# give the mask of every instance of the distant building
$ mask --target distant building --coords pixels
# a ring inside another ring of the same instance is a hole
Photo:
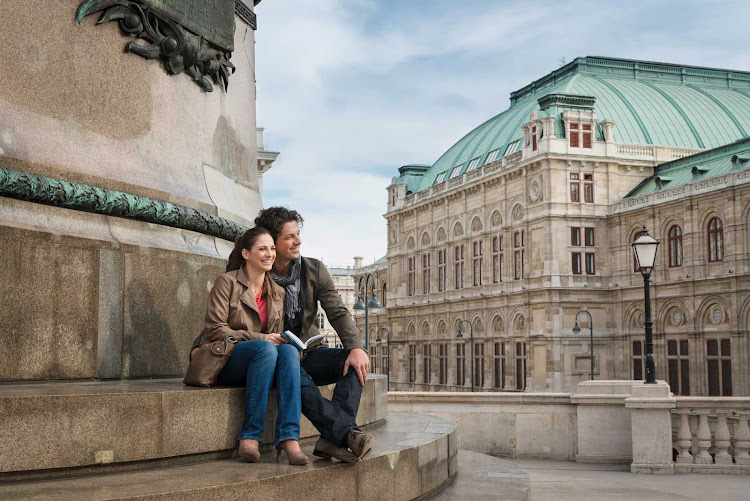
[[[511,107],[468,133],[431,165],[404,165],[388,188],[388,261],[377,269],[387,295],[386,309],[370,319],[370,346],[383,326],[391,331],[391,389],[467,391],[473,379],[477,390],[572,391],[578,382],[589,378],[590,358],[587,316],[581,314],[581,334],[572,333],[576,313],[585,308],[593,317],[595,378],[600,379],[640,379],[644,378],[643,279],[635,269],[630,245],[644,225],[660,243],[651,289],[657,379],[667,379],[676,395],[750,395],[750,138],[750,73],[745,72],[586,56],[576,60],[511,94]],[[470,352],[468,327],[464,325],[462,340],[455,339],[460,319],[472,322],[475,352]]]
[[[353,306],[356,300],[354,277],[354,267],[349,266],[347,267],[330,267],[328,270],[332,278],[337,291],[341,297],[344,304],[352,314],[354,313]],[[324,311],[319,302],[317,325],[321,333],[326,335],[325,340],[330,347],[343,347],[335,331],[328,320]]]

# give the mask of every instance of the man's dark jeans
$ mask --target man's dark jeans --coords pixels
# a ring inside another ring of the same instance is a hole
[[[322,437],[347,448],[347,437],[350,429],[359,429],[356,425],[356,417],[363,388],[354,369],[350,367],[346,375],[342,375],[347,354],[347,350],[321,347],[308,353],[301,362],[301,394],[302,412],[320,432]],[[336,384],[331,401],[321,395],[318,386],[333,384]]]

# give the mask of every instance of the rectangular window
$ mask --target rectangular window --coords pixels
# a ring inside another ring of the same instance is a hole
[[[573,180],[579,180],[580,178],[579,173],[570,173],[570,179]]]
[[[582,274],[581,257],[581,252],[575,252],[571,254],[571,265],[573,274]]]
[[[688,339],[682,340],[667,340],[667,349],[668,381],[672,392],[676,395],[686,396],[690,395],[689,374],[689,366]]]
[[[389,370],[389,365],[388,355],[389,357],[388,349],[388,345],[385,345],[387,346],[381,348],[380,353],[381,351],[381,373],[383,374],[387,374]]]
[[[429,384],[431,380],[432,366],[432,361],[431,344],[424,344],[423,349],[422,382]]]
[[[482,280],[481,273],[482,275],[483,253],[483,240],[473,242],[473,285],[478,286],[482,285]]]
[[[523,278],[524,252],[523,248],[524,246],[524,231],[518,231],[514,233],[514,279],[518,280]]]
[[[537,129],[536,126],[532,126],[531,134],[532,138],[532,150],[535,151],[537,150],[537,132],[536,134]]]
[[[643,342],[639,340],[632,342],[632,362],[633,380],[645,380],[645,362],[643,346]]]
[[[456,245],[454,249],[455,278],[455,289],[459,289],[463,288],[464,266],[464,248],[463,244],[459,245]]]
[[[497,283],[502,282],[502,262],[503,258],[502,247],[502,236],[497,236],[493,238],[492,248],[493,250],[493,283]]]
[[[466,172],[472,171],[473,170],[478,167],[479,163],[479,157],[478,157],[471,160],[466,170]]]
[[[593,174],[584,174],[584,178],[583,176],[584,181],[592,181],[593,179]]]
[[[500,389],[505,388],[505,343],[496,342],[494,345],[494,388]]]
[[[448,171],[445,171],[441,173],[436,177],[435,184],[438,184],[444,181],[445,180],[448,173]]]
[[[450,179],[457,177],[459,175],[462,165],[462,164],[455,166],[451,171],[449,178]]]
[[[416,376],[416,345],[409,345],[409,382],[415,382]]]
[[[478,343],[474,345],[474,384],[475,388],[480,388],[484,386],[485,352],[485,348],[483,343]]]
[[[415,257],[407,257],[408,267],[408,288],[407,292],[409,296],[413,296],[415,293],[415,282],[416,278],[415,263]]]
[[[571,202],[580,202],[580,194],[579,192],[580,186],[578,182],[572,182],[574,183],[570,183],[570,194]]]
[[[584,202],[587,203],[594,203],[593,185],[592,183],[584,183]]]
[[[439,385],[446,385],[447,383],[448,354],[448,344],[439,344]]]
[[[594,246],[595,244],[595,239],[594,228],[585,228],[584,235],[585,233],[585,246]]]
[[[591,124],[582,124],[582,148],[592,148],[592,129]]]
[[[498,156],[499,150],[500,149],[496,149],[494,150],[489,152],[484,162],[485,165],[490,163],[496,160]]]
[[[457,360],[456,369],[456,386],[464,386],[465,382],[465,368],[466,348],[465,344],[461,343],[456,345]]]
[[[596,273],[595,260],[595,253],[585,253],[585,260],[586,274],[590,275],[594,275]]]
[[[515,345],[516,381],[516,389],[520,390],[524,390],[526,386],[526,365],[527,359],[526,346],[526,342],[516,342]]]
[[[571,246],[580,246],[581,244],[581,233],[580,228],[576,227],[572,227],[571,230]]]
[[[431,256],[428,252],[422,255],[422,267],[423,275],[422,280],[423,290],[423,294],[430,294],[430,283],[431,275],[430,271],[431,263]]]
[[[731,345],[729,337],[722,339],[710,339],[706,341],[707,345],[707,362],[708,392],[709,396],[732,396],[731,359]]]
[[[441,292],[446,290],[446,268],[447,264],[446,261],[447,253],[446,249],[438,250],[438,290]]]
[[[579,147],[579,123],[570,123],[570,147],[575,147],[575,148]]]

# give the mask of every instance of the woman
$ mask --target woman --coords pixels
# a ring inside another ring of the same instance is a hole
[[[205,320],[206,334],[203,339],[204,344],[232,337],[238,341],[217,381],[222,386],[246,386],[244,419],[239,438],[238,456],[249,462],[257,462],[260,458],[258,447],[262,437],[269,391],[274,384],[277,390],[278,412],[274,436],[278,462],[282,448],[286,453],[289,464],[306,465],[309,458],[301,452],[298,441],[300,430],[301,405],[300,388],[300,359],[298,350],[279,335],[283,325],[284,290],[268,276],[276,256],[274,242],[269,232],[259,226],[247,231],[236,241],[225,273],[218,277],[209,296]]]

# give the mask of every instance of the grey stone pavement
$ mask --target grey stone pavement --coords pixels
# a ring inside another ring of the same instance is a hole
[[[586,464],[564,461],[538,460],[507,460],[461,450],[459,454],[459,474],[451,485],[434,499],[442,501],[452,500],[469,501],[486,499],[491,500],[571,501],[576,500],[595,500],[682,501],[691,500],[722,501],[726,500],[741,501],[750,500],[750,475],[694,474],[654,475],[629,473],[629,465],[608,465]],[[529,497],[525,498],[524,484],[530,485]]]

